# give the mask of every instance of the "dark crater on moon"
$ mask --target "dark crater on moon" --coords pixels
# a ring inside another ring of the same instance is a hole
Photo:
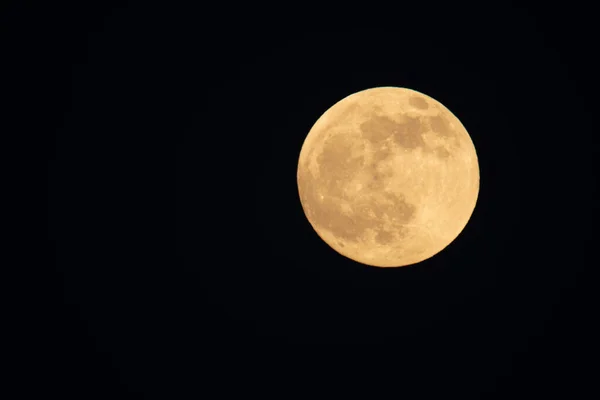
[[[447,137],[452,136],[453,133],[446,118],[445,118],[440,115],[439,115],[428,118],[431,130],[443,137]]]
[[[421,110],[427,110],[429,107],[427,101],[421,97],[417,96],[411,96],[408,101],[410,105]]]

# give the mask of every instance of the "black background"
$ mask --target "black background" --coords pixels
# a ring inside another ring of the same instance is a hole
[[[157,5],[152,2],[42,5],[24,2],[3,13],[3,33],[17,87],[14,104],[23,105],[23,132],[41,132],[49,146],[49,260],[36,281],[35,310],[36,384],[47,392],[75,398],[188,398],[206,395],[216,382],[218,390],[248,390],[243,381],[274,388],[284,377],[300,378],[283,393],[310,385],[317,370],[325,382],[347,370],[346,385],[374,370],[391,371],[392,395],[413,398],[410,383],[441,390],[457,385],[479,399],[540,394],[585,392],[591,387],[596,334],[593,265],[595,230],[595,91],[593,33],[585,12],[534,7],[414,9],[401,5],[382,11],[368,6],[352,13],[324,15],[305,7],[257,8]],[[473,138],[480,162],[481,186],[477,208],[462,235],[439,255],[418,265],[396,269],[369,268],[339,256],[317,237],[302,212],[295,183],[298,153],[311,126],[328,107],[353,92],[376,86],[405,86],[435,97],[459,117]],[[329,355],[331,347],[307,346],[300,357],[296,344],[347,344],[340,358]]]

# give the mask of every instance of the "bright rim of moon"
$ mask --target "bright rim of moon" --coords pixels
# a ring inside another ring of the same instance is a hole
[[[394,87],[378,87],[357,92],[336,103],[319,118],[308,134],[301,149],[297,173],[298,190],[305,215],[316,232],[329,246],[342,255],[363,264],[379,267],[400,267],[418,263],[434,256],[455,240],[465,227],[475,208],[479,190],[479,167],[474,145],[468,133],[457,117],[438,101],[422,93],[410,89]]]

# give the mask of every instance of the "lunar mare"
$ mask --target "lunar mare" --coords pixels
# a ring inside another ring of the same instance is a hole
[[[479,189],[479,170],[475,147],[467,131],[455,115],[438,101],[422,93],[410,89],[393,87],[379,87],[355,93],[337,102],[318,119],[306,137],[300,153],[297,172],[298,190],[302,207],[309,222],[320,237],[333,249],[344,256],[367,265],[379,267],[399,267],[417,263],[434,256],[455,240],[465,227],[475,208]]]

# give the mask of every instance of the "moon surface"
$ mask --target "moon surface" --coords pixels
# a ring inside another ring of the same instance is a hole
[[[479,189],[479,168],[475,147],[467,131],[455,115],[439,102],[424,94],[411,89],[395,87],[377,87],[352,94],[333,105],[316,122],[306,137],[300,152],[297,174],[297,181],[300,199],[304,213],[317,234],[333,249],[342,255],[360,263],[377,267],[399,267],[415,264],[434,256],[456,239],[468,222],[476,205]]]

